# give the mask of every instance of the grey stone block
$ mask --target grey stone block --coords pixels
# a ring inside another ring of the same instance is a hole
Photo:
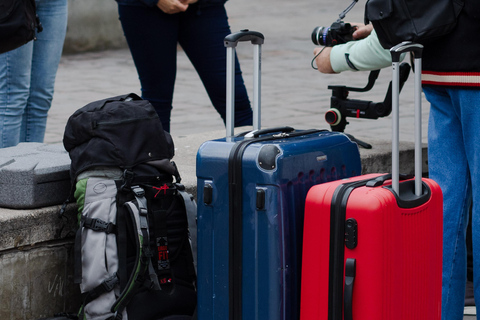
[[[39,143],[21,143],[17,146],[8,148],[0,149],[0,207],[20,209],[31,208],[37,208],[59,204],[64,202],[68,197],[71,187],[69,172],[70,168],[70,157],[61,144],[51,145]]]

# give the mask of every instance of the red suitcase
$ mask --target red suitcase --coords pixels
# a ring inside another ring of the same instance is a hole
[[[398,172],[398,70],[400,53],[410,51],[415,52],[415,70],[421,70],[421,44],[403,43],[391,49],[393,61],[393,112],[392,174],[372,174],[313,186],[307,194],[305,213],[301,292],[301,320],[367,320],[428,320],[441,319],[442,227],[442,193],[437,183],[430,179],[421,178],[421,128],[420,109],[421,97],[420,72],[415,73],[415,179],[402,179]]]

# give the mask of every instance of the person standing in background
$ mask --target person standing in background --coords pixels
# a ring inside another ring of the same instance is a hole
[[[170,132],[170,121],[176,72],[177,44],[181,46],[197,71],[213,105],[224,121],[226,117],[226,50],[223,43],[224,37],[231,33],[225,8],[225,0],[116,0],[118,4],[119,18],[139,76],[143,98],[151,102],[160,118],[164,130]],[[252,125],[252,111],[237,57],[235,63],[235,126]]]
[[[36,0],[37,13],[44,30],[37,34],[36,39],[14,50],[0,54],[0,148],[15,146],[21,142],[43,142],[44,138],[48,113],[52,102],[56,75],[62,52],[67,28],[68,6],[67,0]]]

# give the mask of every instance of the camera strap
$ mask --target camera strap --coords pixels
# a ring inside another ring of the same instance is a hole
[[[323,47],[321,51],[315,55],[311,62],[311,67],[316,70],[318,70],[318,68],[314,63],[316,58],[324,51],[326,47]]]
[[[344,11],[339,14],[339,19],[336,21],[339,22],[344,19],[346,15],[355,5],[358,1],[359,0],[354,0]]]

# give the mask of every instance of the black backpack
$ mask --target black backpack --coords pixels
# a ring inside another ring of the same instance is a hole
[[[65,129],[63,143],[65,148],[69,153],[72,161],[70,169],[72,180],[85,170],[100,166],[111,166],[129,170],[139,164],[155,161],[169,162],[174,156],[174,149],[173,142],[169,134],[163,130],[160,120],[151,103],[142,99],[136,94],[131,93],[90,103],[73,113],[68,120]]]
[[[35,39],[35,34],[36,30],[40,33],[43,29],[36,12],[35,0],[0,0],[0,54],[17,48],[25,44],[30,41]]]
[[[427,40],[445,35],[451,32],[455,27],[457,22],[457,18],[461,11],[464,4],[463,0],[368,0],[365,9],[365,24],[371,22],[383,47],[388,49],[404,41],[410,41],[423,44]]]
[[[93,102],[75,112],[69,119],[65,128],[64,145],[72,160],[71,173],[75,198],[78,206],[78,229],[75,241],[75,282],[80,284],[83,301],[77,316],[81,319],[121,319],[127,317],[131,320],[189,319],[193,316],[196,306],[196,205],[192,195],[186,193],[175,165],[171,160],[174,152],[173,142],[168,134],[164,132],[159,119],[152,105],[134,94],[130,94]]]

